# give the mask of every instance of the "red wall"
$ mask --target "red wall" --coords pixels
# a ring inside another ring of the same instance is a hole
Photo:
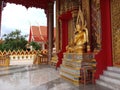
[[[57,66],[55,67],[59,67],[62,62],[63,54],[66,50],[66,46],[68,45],[68,24],[69,20],[73,17],[72,16],[71,12],[66,12],[66,13],[61,15],[59,18],[61,20],[62,24],[62,49],[58,54],[58,58],[59,56]]]
[[[110,5],[110,0],[100,0],[101,15],[102,32],[102,41],[101,45],[102,43],[102,48],[100,52],[95,56],[97,63],[97,67],[96,65],[97,71],[96,69],[95,77],[96,79],[100,77],[98,76],[103,73],[103,69],[104,70],[108,67],[106,66],[111,66],[113,65],[112,60],[112,44],[111,29],[111,20]]]

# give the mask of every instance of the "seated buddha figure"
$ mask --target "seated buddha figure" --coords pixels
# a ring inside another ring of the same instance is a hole
[[[79,24],[77,26],[76,24],[76,29],[74,38],[74,42],[73,42],[75,46],[83,45],[86,41],[87,43],[86,31],[84,29],[83,31]]]
[[[83,15],[81,11],[79,11],[76,25],[74,34],[74,38],[71,40],[66,48],[66,51],[70,53],[80,53],[85,52],[86,48],[87,50],[88,36],[88,29],[86,27],[86,22],[84,22]]]
[[[69,47],[69,49],[70,51],[76,53],[80,53],[85,52],[86,47],[87,49],[86,45],[88,41],[87,40],[88,38],[87,33],[87,29],[80,27],[80,26],[78,23],[76,26],[76,30],[75,31],[73,40],[71,42],[71,47]],[[70,50],[70,49],[71,49],[72,50]]]

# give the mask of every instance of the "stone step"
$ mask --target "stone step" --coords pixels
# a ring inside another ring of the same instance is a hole
[[[15,69],[15,66],[13,70],[13,68],[7,69],[0,71],[0,76],[9,75],[15,73],[29,71],[34,70],[40,68],[37,66],[32,65],[34,66],[24,66],[16,67]]]
[[[107,67],[107,70],[103,71],[103,75],[100,75],[100,77],[97,81],[96,79],[96,84],[104,86],[109,88],[113,90],[120,90],[120,68],[116,67]]]
[[[120,79],[120,73],[112,71],[105,71],[104,70],[103,75],[106,75],[113,78]]]
[[[116,79],[116,78],[105,75],[101,75],[100,77],[101,78],[99,79],[104,81],[109,82],[120,85],[120,79]]]
[[[0,67],[0,71],[2,71],[14,69],[26,67],[24,66],[20,66],[15,65],[11,66],[5,67]]]
[[[97,81],[96,79],[96,84],[99,85],[109,88],[111,90],[120,90],[120,89],[119,85],[113,84],[115,83],[108,82],[98,79]]]
[[[107,70],[115,72],[120,73],[120,68],[116,67],[107,67]]]

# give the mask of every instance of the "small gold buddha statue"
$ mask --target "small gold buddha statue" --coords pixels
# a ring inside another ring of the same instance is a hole
[[[74,34],[74,38],[71,40],[66,48],[66,51],[70,53],[82,53],[86,51],[88,46],[87,47],[88,41],[88,30],[86,26],[86,22],[84,21],[84,17],[82,12],[81,9],[79,9],[78,14],[76,25]]]

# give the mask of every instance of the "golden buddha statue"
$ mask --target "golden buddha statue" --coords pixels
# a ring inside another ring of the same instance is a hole
[[[84,50],[87,50],[88,45],[87,47],[88,41],[88,29],[86,27],[86,22],[84,22],[84,17],[82,12],[81,9],[79,9],[78,14],[76,25],[74,34],[74,38],[71,40],[66,48],[66,51],[70,53],[81,53],[86,51]]]

